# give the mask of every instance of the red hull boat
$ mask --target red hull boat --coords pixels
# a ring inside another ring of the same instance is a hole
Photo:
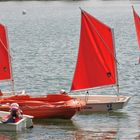
[[[34,97],[27,95],[14,95],[9,97],[3,98],[5,97],[1,98],[0,103],[1,103],[0,110],[5,111],[9,111],[10,107],[10,104],[15,102],[19,104],[20,108],[23,112],[25,114],[34,116],[34,118],[56,118],[71,119],[76,113],[78,111],[85,105],[85,103],[76,99],[69,97],[71,96],[60,94],[50,94],[50,95],[38,97]]]

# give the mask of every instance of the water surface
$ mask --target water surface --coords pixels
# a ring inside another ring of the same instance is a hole
[[[129,140],[133,140],[140,139],[140,65],[134,65],[137,63],[139,54],[135,31],[131,6],[133,4],[138,13],[140,14],[140,2],[136,1],[100,0],[87,0],[83,1],[14,1],[0,2],[0,22],[6,25],[8,29],[9,43],[11,51],[13,72],[15,83],[15,90],[25,90],[36,95],[57,92],[62,88],[69,92],[77,56],[78,45],[79,41],[80,23],[80,11],[79,6],[114,29],[116,52],[117,58],[119,62],[118,71],[120,90],[120,94],[125,95],[132,96],[132,97],[128,105],[122,110],[108,113],[78,114],[73,117],[72,120],[53,120],[35,121],[34,128],[18,133],[0,132],[0,139],[11,140],[23,140],[27,139],[40,140],[93,140],[116,139],[120,140],[124,139]],[[102,93],[109,94],[113,93],[115,89],[107,89],[105,90],[94,90],[92,94]],[[0,84],[1,90],[10,90],[10,83],[5,82]],[[22,14],[23,11],[27,11],[25,15]]]

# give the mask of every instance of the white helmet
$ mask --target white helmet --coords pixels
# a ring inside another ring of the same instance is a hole
[[[60,93],[64,93],[65,91],[66,90],[62,89],[61,88]]]
[[[19,105],[16,103],[12,103],[10,107],[12,109],[19,109]]]

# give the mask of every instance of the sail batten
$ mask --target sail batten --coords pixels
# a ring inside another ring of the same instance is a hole
[[[115,63],[113,38],[111,28],[101,22],[86,12],[82,10],[81,13],[81,25],[80,38],[78,55],[76,67],[75,71],[71,88],[72,91],[77,90],[81,90],[105,86],[114,85],[116,84],[116,75],[115,71],[116,71]]]
[[[10,54],[9,56],[9,48],[7,40],[7,35],[5,25],[4,27],[1,23],[0,26],[0,80],[11,80],[11,70],[9,58]]]

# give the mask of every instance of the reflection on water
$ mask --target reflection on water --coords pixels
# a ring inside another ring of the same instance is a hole
[[[75,120],[71,120],[55,119],[45,119],[39,120],[41,119],[35,119],[34,121],[35,127],[42,126],[46,126],[46,129],[49,129],[49,131],[52,129],[53,130],[57,129],[60,133],[59,135],[61,134],[63,131],[63,136],[67,137],[66,138],[66,139],[70,139],[73,138],[75,140],[103,140],[108,139],[113,140],[117,138],[117,129],[111,128],[108,129],[110,130],[105,130],[99,131],[101,130],[97,131],[99,130],[94,131],[86,130],[82,130],[81,126],[80,128],[80,123],[78,126],[77,123],[76,124]],[[59,136],[58,137],[57,139],[61,139],[61,137]],[[51,132],[49,132],[48,135],[50,135]],[[86,125],[86,121],[85,119],[85,123]],[[87,126],[88,128],[88,124],[87,122]],[[68,136],[69,133],[69,138]],[[49,138],[51,139],[50,136]],[[63,139],[65,139],[64,137]],[[86,118],[86,115],[85,116]],[[67,132],[68,131],[70,132]],[[52,138],[53,140],[53,137]]]
[[[80,112],[77,114],[82,115],[87,115],[85,116],[90,115],[98,116],[99,114],[99,116],[103,115],[111,117],[123,118],[128,117],[128,114],[126,112],[116,111],[111,111],[107,112]]]
[[[109,129],[111,130],[109,131],[76,131],[75,135],[75,139],[78,140],[109,140],[107,139],[111,140],[115,140],[117,137],[117,132],[114,130]]]
[[[33,121],[35,125],[39,125],[52,126],[58,126],[60,128],[65,129],[69,129],[74,130],[78,129],[72,120],[62,119],[34,119]]]
[[[11,138],[12,137],[2,134],[0,134],[0,140],[10,140]]]
[[[25,132],[23,133],[15,133],[12,135],[11,136],[11,132],[2,134],[0,134],[0,140],[13,140],[24,139],[22,140],[29,139],[36,139],[36,140],[40,139],[49,138],[49,140],[53,140],[57,137],[58,140],[64,139],[65,140],[71,139],[78,140],[105,140],[110,139],[108,140],[113,140],[117,138],[117,131],[109,129],[111,130],[109,131],[88,131],[76,130],[70,131],[70,129],[65,128],[67,127],[61,128],[70,132],[63,131],[59,128],[56,128],[51,131],[49,131],[53,128],[46,129],[48,128],[42,127],[42,128],[40,127],[36,125],[35,126],[40,128],[41,129],[43,128],[44,129],[46,130],[46,134],[45,132],[43,137],[42,134],[42,132],[36,133],[33,137],[32,132],[30,131],[26,131],[26,136],[27,134],[27,133],[31,133],[32,134],[30,134],[31,138],[26,138],[25,136]],[[54,132],[58,131],[57,132],[57,133]],[[42,125],[44,125],[43,123]],[[47,137],[46,135],[47,133]],[[65,135],[65,139],[64,137]]]
[[[18,137],[18,133],[14,132],[0,132],[0,140],[17,140]]]

